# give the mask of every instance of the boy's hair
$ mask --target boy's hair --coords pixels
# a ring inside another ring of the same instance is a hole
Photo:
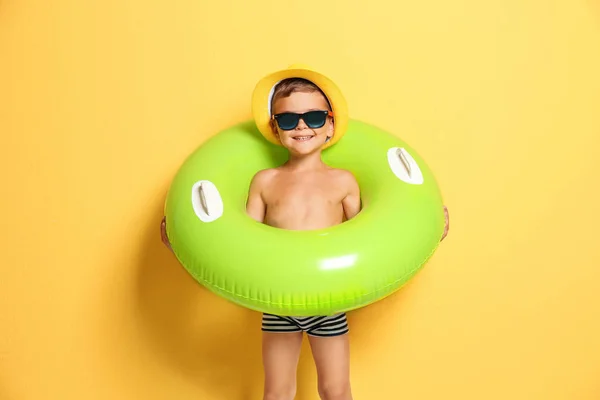
[[[331,110],[331,106],[327,97],[323,91],[319,87],[309,80],[301,78],[288,78],[279,82],[274,88],[270,106],[272,114],[273,110],[273,106],[278,99],[287,97],[296,92],[304,92],[306,93],[317,92],[321,93],[327,102],[329,110]]]

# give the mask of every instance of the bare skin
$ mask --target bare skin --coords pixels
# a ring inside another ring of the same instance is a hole
[[[353,175],[348,171],[329,167],[321,159],[321,150],[328,136],[333,135],[333,120],[330,117],[323,128],[309,129],[301,118],[298,126],[290,131],[283,131],[273,124],[273,128],[281,143],[289,152],[289,160],[280,167],[258,171],[251,183],[246,207],[248,215],[257,221],[282,229],[295,230],[314,230],[337,225],[356,216],[361,208],[359,187]],[[302,340],[302,332],[279,333],[263,332],[262,351],[265,378],[263,400],[293,400],[296,393],[296,375]],[[320,337],[308,336],[318,375],[318,389],[321,400],[352,400],[349,365],[349,343],[348,334],[331,337]],[[327,110],[328,106],[325,98],[318,92],[295,92],[288,97],[279,99],[274,105],[273,113],[290,112],[302,113],[311,110]],[[161,237],[166,246],[170,248],[164,217],[161,226]],[[442,239],[446,236],[448,229],[448,215],[445,207],[446,225]]]
[[[360,210],[360,195],[358,186],[352,174],[346,171],[331,168],[315,163],[302,168],[286,165],[278,168],[261,171],[254,179],[251,186],[247,208],[248,214],[258,221],[278,228],[292,230],[310,230],[324,228],[339,224],[345,220],[354,217]]]

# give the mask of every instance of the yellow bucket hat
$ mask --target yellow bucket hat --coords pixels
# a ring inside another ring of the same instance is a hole
[[[334,123],[334,130],[333,135],[330,140],[325,143],[324,149],[334,144],[341,139],[345,132],[348,124],[348,114],[347,103],[340,90],[335,83],[325,76],[304,65],[294,64],[284,70],[278,71],[268,75],[261,79],[255,87],[252,97],[252,112],[257,127],[263,136],[269,141],[277,145],[282,145],[271,128],[271,100],[275,86],[284,79],[293,78],[302,78],[310,81],[319,87],[327,98],[332,108]]]

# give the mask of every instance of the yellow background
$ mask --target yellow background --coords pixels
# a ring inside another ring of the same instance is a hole
[[[451,214],[451,233],[430,263],[403,291],[373,306],[351,313],[352,380],[355,399],[591,400],[600,398],[600,211],[600,3],[596,0],[320,1],[162,1],[0,0],[1,267],[0,284],[0,398],[8,400],[75,399],[261,399],[260,315],[229,304],[198,286],[160,243],[159,225],[166,189],[182,160],[210,134],[249,118],[253,85],[264,75],[298,61],[332,76],[348,98],[351,115],[399,134],[421,153],[436,173]],[[298,400],[316,400],[315,372],[306,344],[300,364]]]

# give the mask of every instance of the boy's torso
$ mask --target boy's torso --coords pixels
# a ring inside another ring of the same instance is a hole
[[[308,230],[324,228],[342,223],[344,216],[342,201],[347,193],[347,189],[340,183],[339,172],[334,169],[327,169],[315,171],[299,172],[286,171],[277,169],[263,191],[263,198],[266,205],[266,212],[264,223],[279,228],[293,230]]]

